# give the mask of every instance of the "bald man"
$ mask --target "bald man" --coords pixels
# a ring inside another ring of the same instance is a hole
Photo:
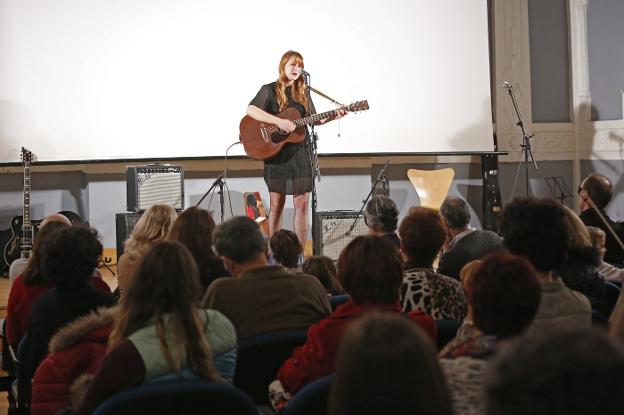
[[[606,253],[603,261],[613,264],[624,265],[624,250],[618,243],[596,211],[592,208],[591,201],[606,220],[614,231],[623,242],[624,240],[624,225],[620,222],[616,222],[609,218],[605,209],[610,202],[612,198],[613,189],[610,181],[606,176],[596,173],[591,173],[584,179],[579,187],[578,192],[580,199],[580,208],[581,212],[580,217],[586,226],[592,226],[602,229],[606,234]]]
[[[9,275],[10,283],[12,284],[16,277],[22,274],[26,267],[28,263],[28,259],[24,258],[19,258],[12,262],[9,269]],[[48,216],[42,220],[38,228],[40,229],[49,223],[54,222],[61,222],[66,224],[70,227],[72,225],[71,221],[65,216],[59,213],[55,213]]]

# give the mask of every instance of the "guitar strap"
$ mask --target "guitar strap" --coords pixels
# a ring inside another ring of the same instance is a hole
[[[345,106],[336,100],[330,97],[324,93],[310,86],[307,87],[313,92],[327,99],[336,105],[341,106]]]

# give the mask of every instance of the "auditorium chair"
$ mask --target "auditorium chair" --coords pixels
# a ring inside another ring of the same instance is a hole
[[[610,316],[614,309],[618,299],[620,295],[620,287],[614,283],[605,280],[605,286],[607,305],[607,316]]]
[[[458,330],[462,323],[462,321],[458,320],[435,320],[436,326],[436,344],[438,351],[442,350],[446,344],[455,338]]]
[[[349,301],[350,297],[348,294],[342,294],[340,295],[336,295],[332,296],[329,298],[330,306],[333,312],[339,306]]]
[[[136,387],[121,392],[104,402],[96,410],[93,415],[178,414],[192,415],[197,414],[248,415],[258,415],[256,407],[247,395],[229,384],[215,383],[198,380],[181,380],[167,380],[148,382]]]
[[[261,334],[239,341],[239,347],[234,381],[234,385],[249,395],[257,405],[268,405],[268,385],[274,380],[280,367],[291,355],[294,348],[303,345],[307,339],[307,330],[290,330],[288,331],[278,331]]]
[[[408,169],[407,176],[414,187],[420,199],[420,206],[431,208],[438,210],[447,196],[455,174],[453,168],[443,168],[445,169],[429,170]]]
[[[334,374],[316,380],[310,383],[297,392],[288,404],[282,415],[324,415],[328,413],[329,396],[331,388],[331,384]]]

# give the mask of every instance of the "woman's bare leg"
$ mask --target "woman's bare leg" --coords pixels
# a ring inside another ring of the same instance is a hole
[[[269,224],[269,236],[271,236],[282,228],[283,211],[286,197],[282,194],[270,192],[270,201]]]
[[[309,193],[305,193],[303,194],[293,195],[294,212],[294,230],[303,248],[305,248],[305,243],[307,238],[308,226],[308,207]]]

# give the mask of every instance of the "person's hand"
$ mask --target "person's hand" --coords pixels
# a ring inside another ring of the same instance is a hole
[[[335,114],[334,118],[337,119],[344,117],[347,113],[348,112],[346,109],[342,108],[335,110]]]
[[[276,124],[279,129],[286,133],[290,133],[296,129],[296,125],[291,121],[287,119],[280,119],[280,121]]]

